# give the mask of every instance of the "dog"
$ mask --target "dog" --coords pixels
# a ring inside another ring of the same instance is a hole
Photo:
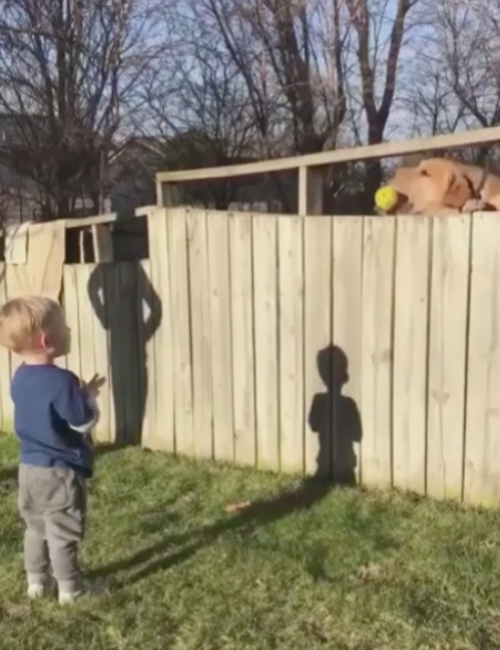
[[[387,184],[397,192],[397,201],[383,214],[411,214],[428,216],[468,212],[480,210],[500,210],[500,177],[493,174],[477,166],[462,164],[446,158],[431,158],[409,167],[399,167]]]

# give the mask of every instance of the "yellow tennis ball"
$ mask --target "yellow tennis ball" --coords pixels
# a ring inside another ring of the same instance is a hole
[[[375,194],[375,203],[378,208],[383,211],[387,211],[394,207],[397,203],[398,199],[398,195],[396,191],[393,187],[388,185],[378,189]]]

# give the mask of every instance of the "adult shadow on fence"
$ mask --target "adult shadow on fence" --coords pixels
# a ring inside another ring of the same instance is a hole
[[[326,390],[314,396],[308,418],[310,428],[318,437],[318,450],[316,476],[321,477],[331,477],[334,484],[355,486],[357,461],[355,444],[362,441],[362,427],[360,413],[356,403],[353,399],[342,394],[343,388],[349,380],[348,357],[338,345],[330,344],[317,353],[317,369]]]
[[[160,325],[162,317],[162,304],[140,263],[121,263],[119,264],[99,264],[93,271],[88,282],[88,295],[94,310],[102,326],[108,333],[110,380],[115,417],[115,441],[118,445],[129,444],[137,444],[141,443],[148,389],[148,372],[147,343],[154,335]]]

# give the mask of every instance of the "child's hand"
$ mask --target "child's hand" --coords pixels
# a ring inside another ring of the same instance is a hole
[[[84,383],[84,386],[87,391],[89,395],[92,399],[96,399],[100,392],[100,388],[104,385],[105,381],[106,381],[104,377],[101,377],[96,373],[93,378],[87,383]]]

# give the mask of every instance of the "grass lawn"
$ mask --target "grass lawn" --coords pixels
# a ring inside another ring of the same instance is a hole
[[[30,606],[25,597],[22,564],[22,528],[16,512],[15,468],[17,447],[12,437],[0,438],[0,648],[7,650],[165,650],[262,650],[279,649],[302,650],[329,649],[340,650],[475,649],[494,650],[500,647],[500,544],[497,513],[438,504],[396,494],[379,494],[356,490],[330,490],[289,478],[188,462],[131,449],[100,454],[92,486],[88,537],[84,545],[82,560],[88,575],[106,587],[106,593],[93,600],[82,601],[64,611],[50,599]],[[228,502],[250,499],[252,505],[245,511],[226,515],[223,508]]]

